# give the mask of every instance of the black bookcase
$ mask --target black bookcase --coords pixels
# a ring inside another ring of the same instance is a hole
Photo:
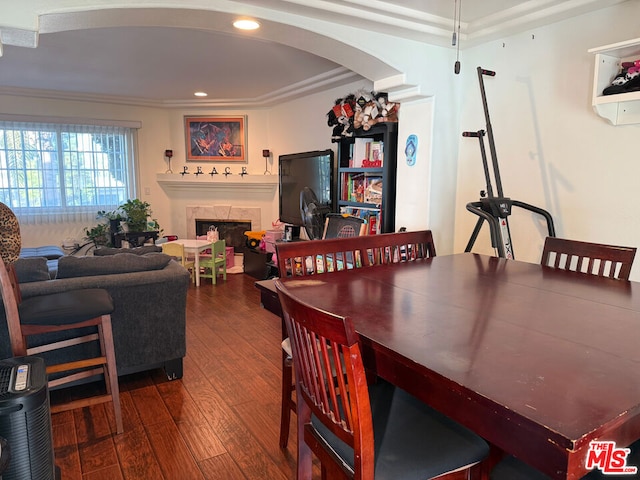
[[[398,135],[396,122],[386,122],[374,125],[368,131],[358,130],[353,137],[346,137],[338,141],[337,156],[338,171],[336,191],[338,212],[364,217],[368,222],[368,234],[381,233],[390,233],[395,231],[396,185]],[[375,161],[381,161],[380,165]]]

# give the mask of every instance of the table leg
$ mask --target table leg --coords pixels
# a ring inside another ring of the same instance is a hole
[[[195,281],[196,287],[200,287],[200,275],[199,258],[199,254],[200,252],[197,248],[196,250],[194,262],[195,276]]]

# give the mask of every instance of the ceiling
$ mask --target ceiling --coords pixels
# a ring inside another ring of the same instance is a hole
[[[2,45],[0,61],[0,93],[16,93],[58,98],[104,100],[116,102],[162,106],[215,106],[266,105],[363,79],[360,75],[319,55],[296,48],[296,28],[278,19],[294,15],[314,21],[326,21],[393,35],[451,48],[455,6],[460,8],[460,44],[462,48],[619,3],[624,0],[282,0],[240,0],[246,11],[263,11],[261,34],[235,32],[230,25],[233,16],[216,12],[200,12],[157,9],[149,16],[149,10],[123,9],[110,12],[108,19],[99,21],[95,13],[42,15],[39,19],[39,34],[34,36],[37,48],[25,48],[0,26]],[[209,94],[204,100],[195,99],[193,92],[202,90]]]

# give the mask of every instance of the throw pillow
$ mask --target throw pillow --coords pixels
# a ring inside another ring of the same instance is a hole
[[[17,218],[11,209],[3,203],[0,203],[0,257],[5,264],[12,263],[18,259],[21,248],[21,237],[19,223]]]
[[[91,256],[82,257],[66,256],[59,260],[57,278],[66,278],[86,276],[116,274],[158,270],[163,269],[171,260],[170,256],[160,253],[152,253],[144,255],[137,255],[129,253],[119,253],[115,255],[101,257]]]
[[[42,257],[31,257],[29,258],[20,258],[14,262],[14,267],[19,283],[26,283],[40,281],[50,280],[50,276],[46,258]]]

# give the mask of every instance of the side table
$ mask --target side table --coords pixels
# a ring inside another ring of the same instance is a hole
[[[152,239],[154,244],[158,237],[159,231],[147,231],[145,232],[126,232],[118,233],[114,234],[114,240],[113,238],[114,247],[118,248],[122,248],[122,242],[127,241],[131,247],[138,247],[144,244],[150,239]]]

